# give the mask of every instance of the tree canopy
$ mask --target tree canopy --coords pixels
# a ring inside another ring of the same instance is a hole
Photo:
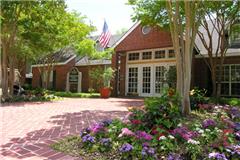
[[[95,28],[92,26],[85,23],[85,17],[75,12],[71,13],[66,11],[66,5],[63,0],[55,1],[36,1],[1,1],[1,34],[2,62],[2,75],[3,91],[4,95],[8,95],[8,86],[11,93],[14,79],[14,68],[16,68],[15,64],[20,60],[33,61],[43,57],[52,52],[67,46],[72,46],[76,48],[84,41],[86,40],[89,35]],[[7,68],[10,68],[12,74],[8,75]],[[11,80],[8,84],[8,79]]]

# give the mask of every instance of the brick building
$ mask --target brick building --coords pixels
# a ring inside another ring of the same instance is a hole
[[[57,91],[61,91],[82,92],[88,92],[88,89],[91,88],[97,90],[96,82],[92,81],[89,76],[89,72],[94,69],[99,68],[104,68],[111,67],[111,60],[107,59],[96,60],[94,59],[90,59],[86,56],[78,56],[74,49],[70,47],[66,47],[56,52],[51,55],[54,61],[52,69],[50,76],[50,88]],[[41,59],[38,64],[32,65],[32,87],[34,88],[41,87],[43,82],[42,81],[44,74],[41,71],[42,67],[46,67],[46,65],[41,64]],[[121,35],[115,35],[111,37],[108,47],[110,47],[119,39]],[[98,43],[96,43],[97,50],[103,50]],[[91,38],[97,41],[98,36]]]
[[[111,41],[111,45],[114,49],[114,53],[111,60],[89,60],[85,57],[78,57],[74,54],[68,54],[69,57],[64,60],[64,62],[60,62],[54,66],[52,80],[53,88],[60,90],[80,92],[87,92],[89,87],[95,84],[90,84],[91,80],[87,73],[90,70],[98,66],[105,67],[112,66],[116,72],[115,77],[112,81],[112,85],[113,89],[112,94],[114,96],[157,96],[161,94],[164,88],[168,86],[166,79],[166,71],[171,68],[175,68],[176,61],[170,33],[166,30],[157,27],[143,26],[138,22],[131,27],[125,34]],[[224,72],[222,84],[222,96],[240,96],[240,44],[239,35],[237,35],[234,40],[231,41],[232,46],[228,50],[227,56],[224,63]],[[208,89],[210,94],[212,88],[210,75],[210,71],[205,62],[208,60],[207,53],[197,37],[195,44],[192,68],[192,87],[195,86]],[[33,87],[39,86],[39,74],[36,66],[33,66],[32,73],[33,71]],[[74,78],[77,82],[73,80]]]
[[[114,95],[125,96],[129,95],[140,96],[157,96],[161,94],[163,89],[169,84],[166,81],[166,70],[175,66],[176,61],[170,34],[169,32],[159,27],[142,26],[140,23],[136,23],[127,33],[114,44],[115,53],[112,58],[112,67],[116,69],[117,75],[113,81]],[[224,62],[224,72],[222,84],[222,96],[240,96],[240,46],[239,33],[231,43],[227,52],[227,56]],[[210,70],[204,60],[208,61],[207,52],[197,37],[195,44],[192,68],[192,76],[191,85],[201,88],[207,88],[211,94],[212,85],[211,83]],[[213,42],[216,47],[216,39],[213,38]],[[198,55],[200,52],[203,56]]]

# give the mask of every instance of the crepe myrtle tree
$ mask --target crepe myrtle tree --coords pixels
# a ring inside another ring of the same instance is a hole
[[[223,65],[229,46],[229,39],[233,33],[238,31],[238,35],[240,31],[239,25],[234,25],[240,23],[240,18],[239,20],[240,12],[240,2],[236,0],[231,1],[208,1],[201,3],[205,15],[200,24],[201,29],[197,33],[199,39],[203,46],[206,50],[208,55],[208,59],[204,59],[207,64],[209,68],[211,73],[212,88],[212,96],[219,97],[221,93],[221,85]],[[206,33],[207,34],[203,34],[203,32]]]
[[[186,0],[182,1],[173,1],[151,0],[152,1],[144,0],[128,0],[129,4],[134,8],[133,20],[137,20],[147,25],[157,25],[170,30],[172,39],[172,41],[176,56],[177,78],[177,90],[182,98],[181,105],[183,115],[187,115],[191,112],[190,105],[189,91],[190,91],[192,60],[193,51],[194,43],[199,25],[202,13],[200,6],[200,1],[190,1]]]

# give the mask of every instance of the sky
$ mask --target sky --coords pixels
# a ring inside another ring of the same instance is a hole
[[[91,22],[97,29],[98,30],[92,34],[95,35],[101,34],[103,26],[104,20],[105,19],[107,23],[109,29],[112,34],[116,33],[116,31],[120,30],[123,28],[129,29],[134,23],[131,19],[131,15],[133,11],[131,7],[125,4],[128,0],[66,0],[66,3],[68,7],[68,11],[76,10],[78,12],[87,17],[86,21],[87,23]]]

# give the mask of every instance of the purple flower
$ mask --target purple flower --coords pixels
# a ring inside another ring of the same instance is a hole
[[[94,143],[95,141],[95,137],[94,137],[89,134],[86,135],[82,137],[82,142],[85,142],[83,143],[88,142]]]
[[[227,160],[227,159],[224,153],[214,152],[213,152],[209,154],[208,158],[212,159],[223,160]]]
[[[237,121],[234,125],[235,130],[240,131],[240,123],[238,122]]]
[[[181,155],[174,153],[172,153],[168,155],[167,160],[182,160]]]
[[[145,142],[141,145],[144,147],[149,147],[149,143],[147,142]]]
[[[126,143],[122,145],[119,150],[121,151],[119,152],[128,152],[132,150],[133,150],[133,146],[131,144],[127,143]]]
[[[148,152],[149,155],[154,155],[155,153],[155,149],[153,148],[149,148],[147,152]]]
[[[232,107],[230,110],[230,114],[233,119],[235,118],[239,118],[240,116],[240,112],[238,108],[236,107]]]
[[[86,128],[81,131],[80,132],[80,136],[81,138],[86,135],[90,133],[90,129],[88,128]]]
[[[102,123],[97,123],[93,125],[92,125],[90,129],[93,133],[97,133],[101,131],[103,131],[104,127],[104,124]]]
[[[235,155],[240,156],[240,145],[234,145],[229,147],[228,146],[229,152],[233,155]]]
[[[109,146],[110,144],[111,139],[109,138],[102,138],[100,141],[101,144],[105,146]]]
[[[240,130],[236,132],[235,135],[236,139],[240,141]]]
[[[177,135],[178,135],[182,138],[186,140],[192,139],[198,136],[198,133],[194,131],[190,131],[188,128],[183,126],[184,127],[179,127],[174,129],[172,132],[172,134],[176,136]]]
[[[108,119],[101,122],[105,125],[103,126],[109,126],[112,122],[112,120],[110,119]]]
[[[152,138],[152,136],[144,131],[137,131],[136,134],[139,139],[143,139],[142,138],[146,140],[151,140]]]
[[[142,156],[148,156],[146,155],[153,156],[155,153],[155,149],[151,147],[145,146],[144,146],[141,152]]]
[[[203,128],[213,127],[216,126],[216,122],[212,119],[207,119],[203,121],[202,124]]]

